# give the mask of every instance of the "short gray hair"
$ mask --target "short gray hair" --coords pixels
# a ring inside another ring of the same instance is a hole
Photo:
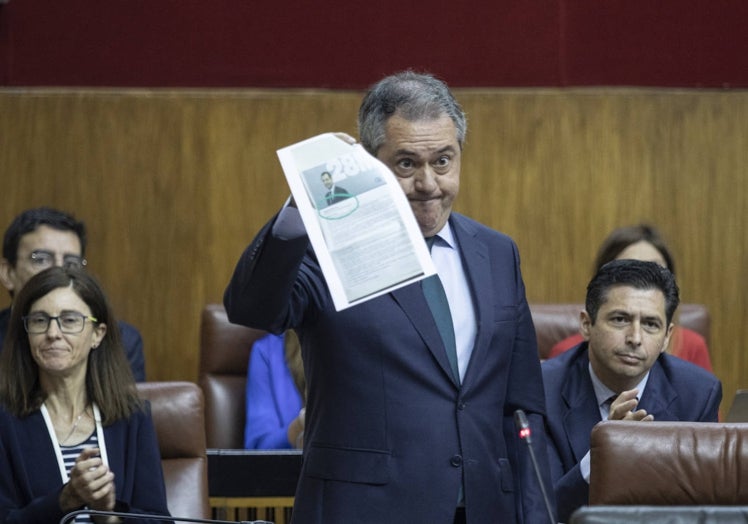
[[[361,143],[368,152],[375,156],[385,140],[385,125],[388,119],[397,113],[408,121],[435,119],[445,115],[451,118],[457,130],[458,145],[463,146],[467,129],[466,116],[446,84],[442,81],[429,74],[418,73],[408,70],[384,78],[372,86],[365,96],[359,109],[358,126]]]

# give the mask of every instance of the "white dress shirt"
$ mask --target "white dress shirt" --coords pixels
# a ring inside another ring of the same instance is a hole
[[[610,405],[607,401],[613,396],[618,396],[615,392],[603,384],[601,380],[595,374],[590,363],[588,367],[601,417],[602,421],[608,420]],[[580,462],[580,471],[585,481],[589,484],[590,480],[590,452],[588,451]],[[649,371],[637,385],[638,394],[637,400],[641,398],[648,380]]]

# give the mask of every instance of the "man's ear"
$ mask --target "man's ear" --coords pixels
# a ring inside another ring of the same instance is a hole
[[[592,320],[586,310],[580,311],[580,334],[583,336],[584,340],[588,341],[590,337],[590,333],[592,324]]]
[[[675,324],[671,322],[668,327],[667,329],[665,338],[661,349],[660,352],[661,353],[665,352],[668,348],[675,328]]]
[[[15,269],[9,262],[5,257],[0,260],[0,281],[6,289],[10,292],[14,291],[14,278]]]

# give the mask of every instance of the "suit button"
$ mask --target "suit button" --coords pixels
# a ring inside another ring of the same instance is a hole
[[[457,408],[458,406],[458,410],[464,410],[466,407],[466,403],[464,402],[459,402]]]
[[[462,464],[462,459],[461,455],[453,455],[450,460],[450,464],[455,467],[460,467]]]

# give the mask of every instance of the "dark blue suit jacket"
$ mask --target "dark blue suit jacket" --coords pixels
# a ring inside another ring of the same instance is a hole
[[[586,341],[561,355],[543,362],[542,371],[546,394],[549,454],[560,521],[567,522],[572,512],[579,507],[588,503],[589,486],[581,475],[579,462],[590,449],[590,437],[592,429],[601,420],[598,405],[588,367],[589,361]],[[695,365],[663,352],[651,369],[644,392],[638,405],[638,409],[644,409],[658,421],[685,421],[716,422],[722,395],[721,383],[714,375]]]
[[[136,382],[141,382],[145,381],[145,362],[143,350],[143,340],[138,330],[133,326],[120,320],[118,323],[120,330],[121,340],[128,360]],[[11,308],[7,308],[0,311],[0,349],[1,351],[10,318]]]
[[[307,237],[286,241],[273,237],[267,224],[240,259],[224,298],[230,321],[278,333],[294,327],[300,336],[308,388],[304,459],[295,501],[294,521],[298,523],[451,523],[463,478],[468,523],[540,523],[549,521],[526,448],[519,442],[513,424],[513,411],[524,408],[537,434],[537,453],[542,471],[549,476],[543,430],[545,407],[535,333],[525,296],[516,244],[509,238],[454,212],[450,220],[459,247],[476,309],[478,331],[471,359],[461,386],[455,382],[440,336],[418,282],[337,313]]]
[[[36,411],[26,418],[18,419],[0,407],[0,506],[0,522],[26,524],[47,524],[59,522],[64,515],[59,508],[59,496],[63,485],[52,442],[40,411]],[[138,412],[127,420],[121,420],[103,429],[109,465],[115,476],[117,511],[168,515],[165,488],[158,445],[152,420],[147,412]]]
[[[346,199],[351,197],[347,190],[339,186],[334,186],[331,191],[327,191],[325,195],[325,201],[327,205],[331,205],[342,201]]]

